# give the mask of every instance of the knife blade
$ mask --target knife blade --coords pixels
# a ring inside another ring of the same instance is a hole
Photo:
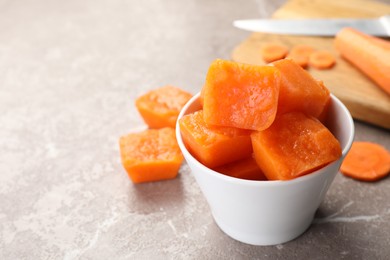
[[[268,33],[283,34],[298,35],[321,36],[332,36],[336,35],[338,31],[345,27],[351,27],[370,35],[385,37],[390,37],[390,14],[376,18],[366,18],[362,19],[352,18],[341,18],[319,19],[261,19],[239,20],[234,21],[233,25],[238,28],[250,31]]]

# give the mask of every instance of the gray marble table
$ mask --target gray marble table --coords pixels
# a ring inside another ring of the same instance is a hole
[[[267,16],[284,1],[189,1],[167,0],[134,1],[108,0],[62,1],[56,0],[16,1],[2,0],[0,4],[0,259],[302,259],[390,259],[390,178],[374,183],[363,183],[338,175],[319,209],[313,224],[302,236],[285,244],[264,247],[247,245],[231,239],[218,228],[212,218],[208,206],[186,164],[182,166],[178,177],[170,181],[133,185],[120,164],[117,138],[131,131],[144,128],[144,124],[134,106],[135,98],[148,90],[168,84],[175,85],[193,93],[200,91],[209,63],[216,58],[230,58],[231,49],[248,36],[247,32],[233,28],[231,24],[234,19]],[[378,142],[390,149],[390,132],[356,121],[356,139]]]

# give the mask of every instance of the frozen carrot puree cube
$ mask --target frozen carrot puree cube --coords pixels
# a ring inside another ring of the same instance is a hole
[[[315,79],[305,70],[301,66],[289,59],[285,59],[274,62],[273,64],[281,73],[281,80],[278,107],[278,114],[294,111],[299,111],[318,118],[322,115],[330,99],[330,93],[329,91],[322,82]]]
[[[121,137],[119,141],[121,158],[122,163],[130,178],[134,183],[138,183],[171,179],[176,177],[181,164],[184,159],[176,140],[174,128],[162,128],[160,129],[149,129],[142,132],[129,134]]]
[[[204,120],[208,124],[254,130],[263,130],[270,126],[274,119],[276,114],[278,104],[280,72],[273,66],[258,66],[217,59],[210,66],[207,74],[203,92],[203,100]]]
[[[179,120],[179,124],[183,140],[184,143],[191,154],[199,161],[206,166],[210,168],[216,167],[225,164],[248,157],[253,153],[250,136],[250,131],[236,128],[214,126],[206,124],[203,119],[203,111],[199,110],[191,114],[185,115]]]
[[[146,124],[151,128],[175,127],[176,121],[180,111],[182,108],[192,96],[192,94],[173,86],[166,86],[150,91],[143,95],[137,98],[135,104],[139,112],[143,118]]]
[[[266,176],[268,180],[289,180],[312,172],[338,159],[341,155],[341,148],[339,142],[327,128],[317,119],[299,112],[291,112],[277,116],[273,124],[267,130],[252,133],[251,137],[256,161]]]
[[[258,165],[254,157],[250,155],[250,157],[237,161],[217,167],[214,170],[220,173],[233,177],[242,179],[253,180],[267,180],[264,174]]]

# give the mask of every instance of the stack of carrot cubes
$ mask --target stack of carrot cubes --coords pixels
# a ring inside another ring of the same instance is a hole
[[[289,180],[314,171],[338,159],[341,155],[341,148],[339,142],[333,135],[321,122],[325,120],[330,99],[329,91],[322,82],[316,80],[300,66],[291,60],[285,59],[275,62],[270,66],[257,66],[216,59],[210,66],[201,95],[202,110],[187,115],[180,119],[179,124],[183,139],[189,151],[204,165],[219,172],[236,177],[255,180]],[[245,167],[249,165],[254,166],[249,170],[241,171],[241,167]]]
[[[203,109],[183,117],[179,122],[183,140],[190,153],[206,166],[217,171],[234,177],[253,180],[286,180],[295,178],[313,171],[341,157],[341,149],[337,140],[320,121],[325,119],[330,96],[328,89],[293,61],[285,59],[273,63],[273,66],[257,66],[222,60],[217,60],[212,63],[207,74],[201,97]],[[179,112],[192,95],[175,87],[168,86],[148,92],[136,100],[136,107],[150,128],[143,132],[129,134],[120,138],[120,149],[122,163],[132,181],[136,183],[169,179],[176,177],[183,158],[176,140],[174,128]]]

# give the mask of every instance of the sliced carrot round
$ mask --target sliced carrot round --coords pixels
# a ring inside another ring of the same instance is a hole
[[[268,63],[271,62],[281,59],[285,58],[287,56],[288,52],[288,47],[282,44],[278,43],[266,43],[261,49],[261,54],[264,61]]]
[[[375,143],[369,142],[354,142],[349,152],[346,156],[341,166],[340,170],[344,175],[358,180],[365,181],[376,181],[387,176],[390,172],[390,152],[380,145]]]
[[[314,48],[308,45],[298,44],[300,45],[297,45],[293,46],[288,55],[287,58],[289,58],[293,60],[299,65],[304,68],[306,68],[308,65],[310,56],[315,50]]]
[[[336,60],[333,54],[327,51],[323,50],[318,50],[320,51],[314,51],[311,55],[310,53],[309,61],[309,65],[315,68],[320,69],[329,69],[333,67],[335,65],[336,61]]]

